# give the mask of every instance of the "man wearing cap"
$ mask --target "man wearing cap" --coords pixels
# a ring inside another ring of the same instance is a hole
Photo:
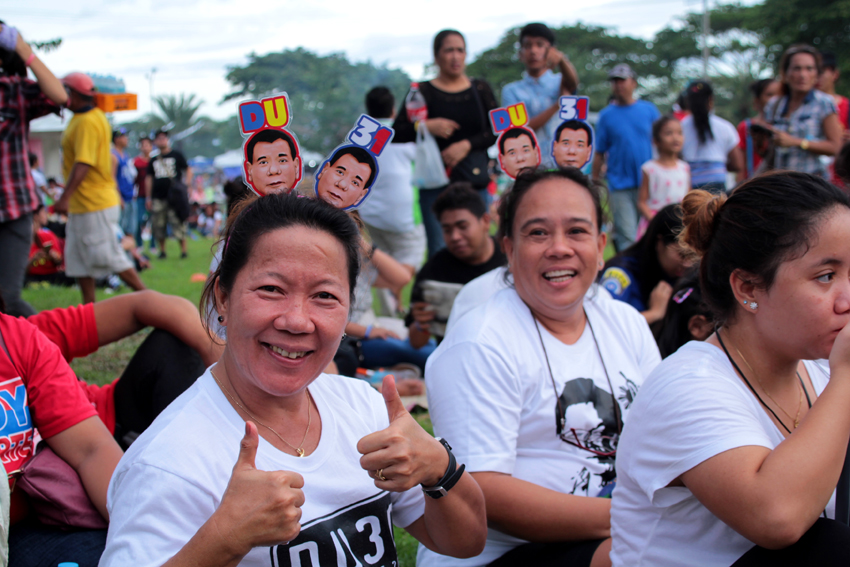
[[[529,23],[520,30],[520,59],[525,67],[522,79],[505,85],[502,90],[502,103],[505,107],[524,102],[530,119],[527,126],[535,131],[541,152],[543,164],[548,167],[554,167],[551,155],[553,135],[560,121],[558,115],[560,96],[575,94],[577,90],[578,80],[575,68],[565,55],[554,47],[555,37],[553,33],[544,23]],[[552,69],[557,67],[560,71],[560,75],[554,74]]]
[[[66,232],[66,274],[77,279],[80,286],[84,303],[95,302],[95,279],[117,274],[133,290],[145,289],[130,260],[120,246],[116,233],[120,212],[120,200],[113,171],[110,149],[111,129],[104,112],[94,106],[94,86],[90,77],[82,73],[74,72],[61,79],[68,93],[68,107],[74,114],[62,136],[61,145],[63,153],[63,175],[66,181],[65,190],[54,206],[57,212],[68,213]]]
[[[112,163],[113,177],[115,178],[122,203],[121,207],[120,224],[122,231],[129,236],[135,236],[137,221],[135,194],[135,181],[137,173],[133,162],[126,152],[129,142],[126,128],[120,128],[112,133],[113,142],[112,157]]]
[[[637,85],[635,72],[626,64],[618,64],[608,74],[611,85],[613,102],[601,111],[596,126],[596,150],[592,170],[592,178],[598,181],[607,158],[607,177],[610,207],[614,223],[614,242],[618,251],[622,251],[635,241],[638,222],[637,196],[641,181],[641,165],[652,158],[652,125],[661,115],[653,103],[633,98]]]

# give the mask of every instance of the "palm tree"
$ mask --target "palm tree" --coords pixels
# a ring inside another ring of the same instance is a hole
[[[195,116],[200,108],[205,102],[201,100],[196,100],[196,94],[191,94],[187,95],[182,93],[179,95],[165,95],[156,97],[155,99],[161,115],[165,122],[174,124],[172,130],[179,132],[189,128],[196,120]]]

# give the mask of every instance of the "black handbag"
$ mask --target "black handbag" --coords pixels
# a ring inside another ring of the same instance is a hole
[[[472,149],[466,157],[451,170],[450,177],[451,181],[466,181],[470,183],[477,189],[483,189],[490,183],[489,166],[489,157],[486,150],[482,149]],[[472,83],[473,95],[476,101],[482,121],[483,127],[487,128],[489,123],[478,91],[479,85],[477,81],[473,78]]]

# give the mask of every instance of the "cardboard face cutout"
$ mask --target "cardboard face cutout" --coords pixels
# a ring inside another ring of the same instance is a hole
[[[286,128],[291,118],[288,97],[286,93],[258,101],[248,101],[240,104],[238,113],[241,132],[246,139],[243,145],[243,177],[246,184],[256,193],[261,196],[272,193],[291,192],[302,178],[303,173],[299,147],[295,135]]]
[[[515,179],[518,173],[525,168],[534,168],[540,165],[541,159],[540,148],[536,136],[532,130],[524,127],[528,120],[525,104],[521,102],[505,108],[498,108],[490,111],[490,120],[494,134],[498,134],[497,146],[499,150],[499,161],[501,169],[511,178]]]
[[[379,174],[377,158],[395,135],[393,129],[382,125],[374,119],[364,114],[359,117],[354,127],[347,136],[347,140],[352,143],[337,146],[316,172],[315,192],[317,197],[340,209],[349,210],[358,207],[368,196]]]
[[[562,96],[559,100],[560,105],[559,116],[563,121],[556,130],[551,151],[551,155],[558,167],[574,167],[580,169],[584,174],[589,174],[592,164],[595,135],[592,126],[587,122],[589,105],[588,97]]]

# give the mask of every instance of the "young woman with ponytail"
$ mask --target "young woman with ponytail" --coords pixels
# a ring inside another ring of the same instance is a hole
[[[850,260],[850,201],[841,191],[818,177],[788,171],[754,178],[726,197],[702,191],[690,192],[683,201],[684,227],[680,240],[701,257],[700,280],[703,297],[718,326],[706,342],[690,342],[662,362],[645,381],[633,405],[620,443],[617,460],[618,483],[612,503],[613,566],[656,566],[845,565],[850,554],[850,529],[834,520],[834,495],[850,437]]]
[[[740,139],[735,127],[727,121],[713,114],[714,101],[712,86],[706,81],[694,81],[686,90],[688,103],[691,114],[682,120],[682,127],[684,135],[684,145],[682,149],[682,158],[690,165],[692,187],[716,193],[725,191],[727,171],[739,171],[743,166],[743,156],[739,147]]]

